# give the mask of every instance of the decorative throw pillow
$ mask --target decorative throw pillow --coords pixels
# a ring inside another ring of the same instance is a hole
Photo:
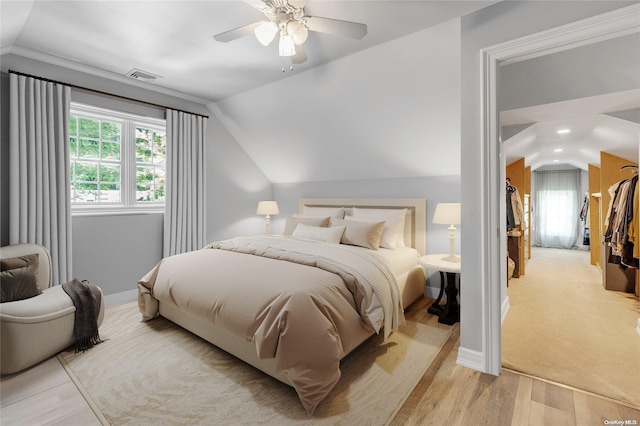
[[[295,238],[309,239],[337,244],[339,244],[345,229],[345,227],[319,227],[306,225],[302,223],[299,223],[293,232],[292,236]]]
[[[345,230],[341,239],[341,243],[344,244],[359,246],[375,250],[378,250],[385,224],[385,221],[373,222],[339,219],[334,218],[331,222],[332,226],[345,226]]]
[[[400,247],[405,247],[404,232],[405,220],[407,209],[377,209],[359,208],[354,206],[352,216],[358,220],[385,220],[386,222],[381,241],[381,247],[393,249]]]
[[[329,227],[330,218],[329,216],[321,217],[315,216],[297,215],[293,215],[287,217],[284,230],[283,235],[288,236],[292,235],[293,232],[298,224],[301,223],[307,225],[321,227]]]
[[[0,259],[0,303],[22,300],[38,295],[42,292],[38,286],[38,279],[39,259],[37,253],[28,255],[4,259]]]

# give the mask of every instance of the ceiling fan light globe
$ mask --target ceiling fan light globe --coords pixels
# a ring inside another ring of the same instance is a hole
[[[303,44],[307,40],[308,36],[308,31],[306,27],[298,22],[291,19],[287,24],[287,33],[292,37],[294,44],[299,45]]]
[[[268,46],[273,40],[275,36],[278,31],[277,25],[271,21],[265,21],[255,28],[254,32],[257,39],[263,46]]]
[[[295,55],[296,51],[295,50],[295,45],[291,36],[287,35],[281,34],[279,45],[279,55],[285,57],[289,57]]]

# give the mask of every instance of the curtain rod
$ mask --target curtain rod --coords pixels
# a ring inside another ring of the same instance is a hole
[[[51,83],[65,85],[76,89],[83,90],[120,99],[139,103],[161,108],[166,109],[171,109],[176,111],[191,114],[209,119],[208,115],[199,114],[158,104],[150,102],[140,100],[124,96],[110,93],[77,85],[73,84],[70,84],[54,80],[12,70],[7,71],[17,75],[34,78]]]

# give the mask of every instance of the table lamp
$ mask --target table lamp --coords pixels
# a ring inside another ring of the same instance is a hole
[[[255,213],[261,215],[265,215],[266,236],[270,234],[270,215],[275,214],[279,214],[278,206],[276,201],[259,201],[257,209]]]
[[[438,203],[433,218],[433,223],[440,224],[449,224],[449,233],[450,251],[448,256],[442,258],[442,260],[452,262],[460,262],[460,258],[454,254],[455,234],[456,229],[454,225],[460,224],[461,218],[461,203]]]

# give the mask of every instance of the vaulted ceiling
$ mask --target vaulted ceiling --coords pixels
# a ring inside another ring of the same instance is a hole
[[[12,53],[87,71],[120,78],[134,68],[160,76],[153,84],[156,88],[163,88],[201,100],[205,103],[214,102],[274,82],[435,25],[484,7],[497,1],[360,1],[292,0],[303,5],[307,15],[366,23],[369,33],[360,40],[312,31],[304,45],[309,60],[289,71],[289,59],[285,61],[287,72],[282,73],[283,58],[279,56],[276,41],[263,48],[252,34],[228,43],[215,42],[213,35],[265,19],[265,15],[254,7],[251,1],[20,1],[2,0],[1,4],[1,53]]]

